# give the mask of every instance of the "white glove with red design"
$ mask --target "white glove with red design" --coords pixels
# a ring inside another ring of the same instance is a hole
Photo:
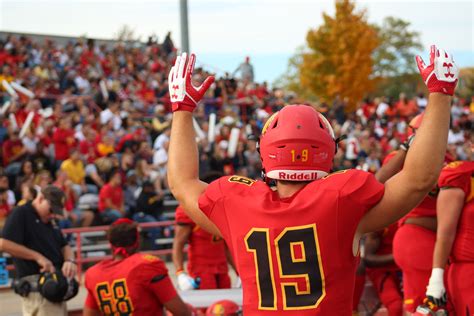
[[[195,55],[191,54],[188,60],[186,52],[181,54],[183,55],[177,57],[175,64],[170,71],[168,79],[169,91],[172,104],[172,111],[187,111],[192,112],[196,107],[198,102],[200,101],[207,90],[214,81],[214,76],[207,77],[200,87],[194,87],[192,83],[192,75],[195,63]]]
[[[426,66],[423,60],[420,56],[416,56],[416,62],[422,77],[428,89],[431,93],[438,92],[449,95],[453,95],[458,80],[459,70],[454,61],[452,56],[442,49],[437,49],[435,45],[432,45],[430,52],[430,62],[428,66]]]

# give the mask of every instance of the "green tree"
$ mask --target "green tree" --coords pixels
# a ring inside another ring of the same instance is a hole
[[[374,82],[371,77],[373,70],[373,63],[372,56],[379,42],[376,30],[367,21],[365,11],[356,11],[354,2],[350,0],[335,0],[336,11],[334,18],[323,12],[324,24],[317,29],[309,31],[306,38],[308,50],[303,52],[299,70],[301,84],[303,88],[324,99],[331,100],[338,96],[348,99],[349,103],[347,110],[354,110],[357,104],[373,87]]]
[[[380,40],[380,44],[374,52],[374,75],[378,77],[394,77],[406,74],[410,74],[418,72],[415,60],[415,56],[423,47],[420,41],[420,34],[409,29],[410,23],[401,19],[393,17],[386,17],[381,26],[375,26]]]
[[[410,23],[401,19],[393,17],[386,17],[381,26],[375,26],[380,40],[380,44],[374,53],[374,76],[377,82],[377,88],[374,94],[388,96],[393,98],[397,98],[401,92],[412,95],[417,91],[421,81],[415,61],[415,56],[423,47],[420,41],[420,34],[410,29]]]
[[[460,69],[459,82],[457,87],[456,92],[460,97],[467,98],[474,97],[474,67],[466,67],[468,68],[464,68]]]

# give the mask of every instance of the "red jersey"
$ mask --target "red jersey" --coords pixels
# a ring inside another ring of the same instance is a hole
[[[137,316],[146,315],[163,315],[163,304],[176,297],[177,293],[168,275],[167,269],[163,262],[155,256],[137,253],[123,260],[108,259],[100,262],[86,271],[85,286],[88,292],[85,304],[86,307],[96,310],[100,310],[103,315],[133,315]]]
[[[121,187],[119,186],[115,187],[110,184],[111,183],[106,183],[101,189],[99,193],[99,203],[98,207],[100,212],[106,210],[105,200],[107,199],[111,199],[112,204],[116,206],[118,206],[122,205],[124,200],[123,195],[123,191]]]
[[[451,254],[453,259],[455,262],[464,261],[474,262],[474,162],[462,161],[458,161],[451,163],[443,168],[438,182],[439,188],[460,188],[465,194],[465,203],[461,213],[457,229],[456,237]]]
[[[197,225],[187,216],[182,208],[179,205],[176,211],[176,223],[179,224],[190,225],[192,228],[192,232],[189,238],[188,257],[188,263],[187,268],[189,273],[192,275],[203,273],[209,273],[214,274],[227,273],[228,269],[225,244],[222,238],[212,235]]]
[[[309,183],[290,197],[282,198],[264,182],[256,181],[240,176],[225,176],[211,183],[199,199],[199,207],[220,230],[233,255],[243,284],[243,306],[245,315],[275,315],[275,310],[280,315],[352,315],[352,295],[358,258],[353,256],[353,244],[355,232],[360,220],[383,196],[384,186],[377,181],[372,174],[357,170],[345,170]]]

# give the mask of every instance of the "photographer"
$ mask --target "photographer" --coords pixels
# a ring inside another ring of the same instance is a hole
[[[67,311],[64,301],[69,285],[75,282],[76,268],[72,250],[65,240],[54,219],[63,215],[63,205],[65,198],[64,194],[59,188],[52,186],[47,186],[39,192],[34,200],[14,209],[8,218],[4,226],[3,235],[0,239],[0,250],[9,253],[14,259],[16,275],[15,286],[15,292],[23,297],[22,303],[23,315],[66,315]]]

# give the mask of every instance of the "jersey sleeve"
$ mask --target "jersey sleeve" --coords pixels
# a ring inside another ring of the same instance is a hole
[[[355,233],[360,221],[367,212],[375,205],[379,202],[383,195],[384,191],[384,186],[376,180],[373,174],[358,170],[349,170],[344,178],[345,183],[342,186],[339,192],[340,196],[337,209],[337,232],[341,256],[347,256],[345,260],[352,260],[353,256],[352,250]]]
[[[184,209],[180,206],[179,205],[176,209],[175,214],[175,218],[176,224],[185,225],[194,225],[194,222],[185,214]]]
[[[341,190],[341,195],[346,198],[350,199],[354,204],[366,210],[370,209],[380,201],[383,196],[384,192],[384,185],[377,181],[374,175],[370,173],[358,170],[351,170],[348,172],[349,176],[346,182],[343,186]]]
[[[465,168],[469,166],[465,163],[458,161],[446,165],[442,170],[440,176],[438,180],[438,185],[441,189],[452,188],[459,188],[469,197],[471,186],[471,174],[474,170],[474,167],[470,168]]]
[[[143,255],[144,263],[139,266],[139,275],[140,279],[144,286],[150,289],[158,300],[163,304],[169,301],[174,298],[178,295],[168,274],[168,271],[164,263],[159,259],[150,255]]]
[[[199,207],[207,217],[211,218],[214,209],[216,204],[223,198],[223,193],[221,187],[221,182],[223,179],[223,177],[212,182],[208,185],[206,189],[200,197],[198,203],[199,203]]]
[[[233,186],[226,183],[228,177],[223,177],[210,183],[199,199],[199,207],[203,212],[217,227],[221,233],[225,237],[229,235],[229,229],[228,220],[226,212],[225,201],[226,199],[224,197],[226,191],[229,196],[234,193],[229,188]]]

